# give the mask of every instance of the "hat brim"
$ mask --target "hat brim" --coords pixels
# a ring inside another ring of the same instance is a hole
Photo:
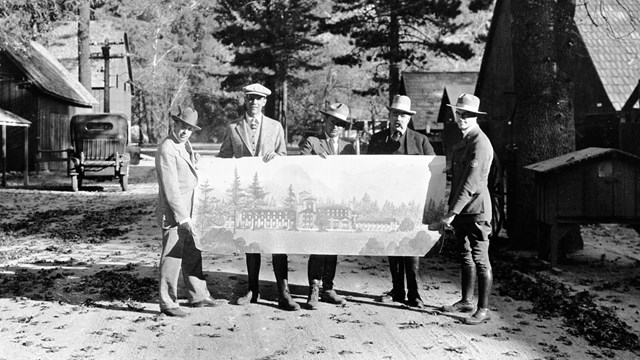
[[[249,92],[244,92],[245,95],[258,95],[262,97],[265,97],[265,99],[268,95],[264,93],[252,91],[247,91]]]
[[[192,124],[175,115],[172,114],[171,116],[174,121],[179,121],[190,126],[191,127],[196,130],[201,130],[201,128],[199,126],[195,125]]]
[[[332,112],[322,111],[324,110],[319,110],[319,112],[323,114],[334,118],[338,120],[347,124],[351,124],[353,122],[347,119],[349,118],[344,118],[342,117],[338,114]]]
[[[455,106],[456,105],[446,104],[448,106],[454,109],[460,109],[466,112],[468,112],[478,114],[488,114],[485,112],[472,110],[467,108]]]
[[[388,110],[390,111],[394,111],[402,113],[411,115],[415,115],[416,113],[416,111],[407,110],[395,108],[391,107],[387,105],[385,105]]]

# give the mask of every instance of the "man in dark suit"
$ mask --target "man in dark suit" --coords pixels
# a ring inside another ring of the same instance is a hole
[[[416,112],[411,110],[411,99],[406,96],[396,95],[393,99],[391,106],[387,106],[389,113],[389,128],[372,135],[368,148],[367,154],[426,155],[436,155],[426,136],[408,128],[409,121]],[[405,302],[405,273],[407,284],[407,305],[422,308],[424,304],[419,294],[416,277],[419,269],[419,257],[405,256],[388,256],[392,279],[393,289],[379,298],[381,302]]]
[[[162,230],[162,251],[159,267],[159,291],[161,312],[169,316],[183,317],[188,314],[180,309],[177,300],[177,291],[179,275],[182,270],[190,304],[194,307],[213,306],[220,304],[210,296],[202,271],[202,257],[196,243],[191,225],[194,197],[194,190],[198,183],[196,167],[198,157],[188,140],[194,130],[201,130],[196,124],[198,114],[189,107],[177,115],[172,115],[174,122],[173,131],[160,145],[155,160],[159,190],[157,208],[157,214]]]
[[[489,321],[490,315],[488,306],[492,283],[492,269],[489,258],[489,237],[491,233],[492,206],[488,180],[494,152],[490,141],[477,124],[477,115],[486,113],[479,111],[480,100],[476,96],[462,93],[458,98],[456,105],[449,105],[454,109],[456,122],[462,133],[462,140],[453,147],[452,162],[452,179],[448,213],[441,220],[445,227],[454,226],[456,242],[462,257],[462,299],[452,305],[441,307],[444,312],[474,312],[473,296],[476,277],[478,281],[478,302],[476,312],[470,317],[465,319],[465,323],[474,325]]]
[[[340,136],[349,123],[348,119],[349,109],[345,104],[339,103],[330,104],[328,111],[320,111],[325,117],[322,128],[323,132],[317,137],[311,136],[301,142],[300,147],[302,155],[318,155],[325,158],[332,155],[340,155],[355,154],[356,152],[352,144],[340,138]],[[346,304],[346,300],[338,295],[333,288],[335,275],[337,266],[337,255],[310,255],[308,263],[309,297],[308,295],[307,306],[310,310],[317,310],[319,300],[332,304],[341,305]],[[320,283],[322,283],[322,292],[320,292]]]
[[[243,91],[245,95],[245,114],[235,122],[227,126],[222,145],[218,156],[224,158],[238,158],[250,156],[261,157],[266,163],[277,156],[286,156],[287,152],[284,133],[281,123],[262,114],[262,110],[266,103],[266,97],[272,93],[269,89],[259,84],[252,84],[244,87]],[[288,286],[288,258],[286,254],[272,254],[272,261],[279,295],[278,306],[282,309],[290,311],[299,310],[300,306],[291,298]],[[237,300],[237,305],[244,305],[259,302],[259,277],[261,258],[259,253],[246,254],[246,259],[248,275],[248,292]]]

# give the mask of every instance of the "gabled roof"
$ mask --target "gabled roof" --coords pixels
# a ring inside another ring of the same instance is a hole
[[[21,127],[30,127],[31,122],[20,117],[10,112],[0,108],[0,125],[12,126]]]
[[[54,57],[60,61],[68,71],[78,78],[78,40],[77,35],[78,27],[78,23],[74,21],[60,22],[55,25],[49,36],[49,43],[47,47]],[[120,44],[110,45],[110,52],[111,56],[128,54],[128,39],[126,33],[122,30],[118,29],[114,23],[110,21],[91,21],[89,26],[90,38],[90,54],[101,54],[101,50],[106,38],[111,42],[115,42]],[[131,69],[131,65],[129,57],[120,58],[115,57],[110,60],[110,75],[119,77],[128,80],[132,79]],[[91,59],[91,82],[92,88],[104,88],[104,59]]]
[[[640,165],[640,157],[617,149],[609,148],[603,148],[591,147],[566,154],[526,166],[525,169],[540,173],[545,173],[557,170],[566,167],[572,166],[585,161],[605,156],[618,156],[630,159],[636,162]]]
[[[463,93],[473,94],[475,89],[475,85],[468,84],[470,85],[445,85],[442,95],[439,112],[445,111],[449,111],[453,117],[452,107],[446,106],[448,104],[452,105],[456,104],[458,96]],[[439,127],[442,128],[445,117],[438,114],[437,118],[439,123]]]
[[[34,41],[19,48],[4,47],[4,49],[15,65],[21,69],[32,84],[44,93],[80,107],[92,107],[92,105],[98,103],[89,91],[75,78],[42,46]]]
[[[575,20],[576,25],[610,100],[617,111],[621,110],[637,85],[640,78],[640,0],[601,0],[596,2],[586,2],[576,5]]]
[[[423,130],[427,128],[438,128],[437,119],[441,102],[443,88],[448,85],[468,85],[474,87],[478,76],[478,72],[404,72],[402,75],[402,92],[411,98],[412,104],[411,103],[412,110],[417,112],[412,118],[415,130]]]

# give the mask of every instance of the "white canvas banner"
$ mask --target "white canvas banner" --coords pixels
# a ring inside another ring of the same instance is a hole
[[[278,157],[267,163],[256,157],[235,159],[203,158],[199,164],[199,186],[196,192],[194,215],[195,227],[202,250],[220,254],[261,253],[420,256],[425,255],[439,238],[438,231],[427,230],[427,225],[436,221],[445,213],[445,160],[444,156],[344,155],[325,158],[317,156],[294,156]]]

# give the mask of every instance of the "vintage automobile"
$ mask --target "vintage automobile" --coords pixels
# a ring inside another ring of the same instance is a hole
[[[72,148],[67,150],[67,172],[71,179],[73,191],[78,191],[85,179],[92,179],[100,181],[118,179],[123,191],[128,190],[128,181],[130,157],[126,150],[128,139],[128,122],[125,115],[112,113],[103,113],[99,114],[80,114],[72,116],[70,124],[70,138]]]

